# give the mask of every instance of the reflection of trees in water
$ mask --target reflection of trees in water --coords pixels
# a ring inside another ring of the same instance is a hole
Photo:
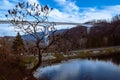
[[[96,56],[89,59],[96,60],[97,59],[98,60],[102,60],[108,62],[106,61],[110,61],[116,65],[120,65],[120,53],[114,53],[110,55],[108,55]]]
[[[116,65],[120,65],[120,55],[112,58],[111,57],[112,62],[116,64]]]

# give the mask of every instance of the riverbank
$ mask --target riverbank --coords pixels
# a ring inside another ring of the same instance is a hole
[[[89,58],[87,59],[94,58],[98,58],[111,57],[115,56],[120,55],[120,46],[116,46],[114,47],[110,47],[102,48],[88,49],[81,50],[71,51],[66,54],[62,53],[51,54],[47,54],[46,58],[48,55],[49,57],[49,55],[54,57],[50,59],[49,58],[47,59],[45,58],[44,60],[45,55],[43,58],[43,62],[42,66],[44,66],[51,65],[55,63],[59,63],[63,61],[66,61],[70,59],[83,58]]]
[[[110,56],[111,57],[115,55],[116,57],[116,55],[120,55],[120,46],[116,46],[114,47],[110,47],[102,48],[88,49],[81,50],[71,51],[65,54],[61,52],[62,53],[43,53],[42,58],[42,63],[41,67],[47,66],[50,65],[57,63],[60,63],[66,61],[70,59],[84,58],[88,58],[88,59],[92,58],[105,57]],[[27,56],[28,57],[24,58],[25,62],[26,60],[29,68],[30,68],[36,64],[37,60],[37,56]],[[32,62],[33,62],[32,64],[28,64]]]
[[[41,66],[43,67],[49,65],[55,64],[56,63],[60,63],[66,61],[70,59],[83,58],[92,58],[106,56],[104,57],[108,56],[112,56],[111,57],[115,55],[120,55],[120,46],[114,46],[116,47],[111,47],[101,48],[89,49],[79,50],[67,52],[66,54],[61,52],[62,53],[43,53],[42,58],[42,65]],[[28,56],[23,56],[23,62],[27,67],[29,69],[33,67],[35,65],[36,65],[38,58],[37,60],[37,56],[31,55],[26,55]]]
[[[29,76],[29,70],[26,69],[20,62],[20,61],[19,57],[15,58],[16,57],[7,56],[3,59],[0,59],[0,80],[36,80],[33,76]]]
[[[39,67],[34,75],[37,79],[44,80],[119,80],[120,78],[119,74],[120,72],[120,63],[118,64],[115,63],[119,61],[120,61],[120,57],[119,55],[117,60],[117,56],[111,57],[109,55],[109,59],[107,60],[101,59],[99,60],[98,58],[94,59],[90,58],[92,59],[72,59],[62,63],[53,64],[49,66],[43,67]],[[114,59],[116,61],[113,61],[113,57]]]

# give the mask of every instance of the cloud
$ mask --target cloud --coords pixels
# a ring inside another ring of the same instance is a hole
[[[0,3],[0,20],[6,19],[5,16],[5,15],[7,12],[7,10],[14,8],[14,7],[18,2],[18,0],[1,0]]]
[[[30,4],[34,4],[35,3],[39,4],[39,1],[37,0],[24,0],[25,2],[29,2]]]
[[[12,1],[6,0],[1,0],[0,3],[0,20],[3,20],[7,18],[5,18],[5,14],[6,14],[8,9],[12,9],[14,6],[15,2],[14,2],[11,0]]]
[[[22,2],[19,0],[0,0],[0,12],[2,10],[6,10],[14,8],[14,7],[18,2]]]
[[[8,24],[0,24],[0,36],[4,36],[8,35],[11,36],[15,36],[16,34],[16,33],[13,26],[9,26]]]
[[[116,5],[112,6],[105,6],[101,9],[92,8],[95,10],[92,11],[89,9],[85,11],[81,12],[82,15],[83,13],[86,17],[86,19],[85,17],[83,21],[87,21],[95,19],[97,20],[98,19],[104,19],[108,20],[109,18],[109,20],[114,16],[118,14],[120,14],[120,5]]]
[[[68,22],[84,23],[84,22],[97,19],[104,19],[108,20],[109,18],[109,20],[114,16],[117,14],[120,14],[120,5],[104,6],[102,8],[94,7],[80,7],[77,5],[76,4],[77,0],[54,0],[59,7],[57,8],[55,8],[53,7],[55,6],[51,6],[54,8],[53,10],[50,14],[50,16],[49,21]],[[0,3],[0,20],[7,19],[4,16],[7,12],[8,9],[12,9],[18,2],[28,1],[30,3],[35,3],[33,2],[40,4],[39,0],[21,0],[23,1],[19,0],[1,0]],[[63,28],[72,27],[68,25],[69,26],[59,26],[59,28]]]
[[[58,21],[73,22],[82,22],[80,23],[95,19],[108,19],[113,18],[111,17],[117,14],[119,14],[120,10],[120,5],[109,6],[105,6],[101,9],[94,7],[80,7],[76,5],[76,0],[73,1],[69,0],[54,0],[60,8],[56,9],[58,8],[54,8],[54,9],[50,14],[50,19],[48,20],[53,21]],[[5,19],[4,15],[7,11],[7,10],[12,8],[14,7],[16,3],[20,1],[21,3],[21,0],[1,0],[0,7],[0,18],[1,16],[0,20],[3,19]],[[31,3],[39,3],[39,1],[37,0],[24,0],[22,1],[27,1]]]
[[[78,22],[79,20],[79,16],[80,16],[79,12],[79,8],[75,3],[75,1],[71,2],[72,1],[62,0],[54,0],[60,7],[62,9],[56,9],[56,8],[50,13],[50,17],[54,19],[53,20],[57,21],[58,19],[58,21],[67,22]],[[66,6],[66,4],[67,4],[67,5]]]
[[[120,13],[120,5],[108,6],[103,6],[101,9],[96,7],[79,7],[76,5],[76,1],[73,1],[73,2],[69,0],[70,1],[66,0],[54,0],[61,9],[56,9],[56,8],[50,13],[50,17],[54,19],[53,20],[57,21],[70,22],[77,22],[82,23],[87,21],[94,20],[104,19],[109,20],[114,16],[115,16],[115,15]]]
[[[0,0],[0,20],[6,20],[5,14],[7,13],[7,10],[12,9],[14,8],[17,3],[18,5],[18,2],[23,2],[23,1],[27,2],[28,1],[30,3],[35,3],[33,2],[38,3],[40,2],[37,0]],[[8,25],[6,25],[0,24],[0,29],[1,33],[0,31],[0,36],[5,35],[15,35],[13,36],[17,35],[14,33],[17,33],[13,31],[15,31],[13,27],[11,26],[12,27],[8,27]]]
[[[68,12],[68,13],[71,12],[75,11],[79,11],[79,7],[75,4],[76,2],[77,1],[73,1],[63,0],[54,0],[60,7],[61,5],[62,10]]]

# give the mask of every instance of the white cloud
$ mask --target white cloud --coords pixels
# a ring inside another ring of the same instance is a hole
[[[29,2],[30,4],[34,4],[35,3],[39,4],[39,1],[37,0],[23,0]]]
[[[107,9],[103,11],[108,12],[109,10],[109,13],[112,13],[110,14],[114,16],[116,14],[120,14],[120,5],[117,5],[113,6],[106,6],[105,9]]]
[[[92,20],[97,19],[111,19],[114,15],[119,14],[120,14],[120,5],[109,6],[105,6],[100,9],[96,7],[80,7],[76,5],[77,0],[74,0],[73,2],[70,0],[54,0],[60,8],[56,9],[58,8],[54,8],[52,12],[51,11],[49,21],[54,21],[69,22],[76,22],[81,23]],[[0,3],[0,20],[5,19],[5,17],[4,16],[8,9],[12,9],[16,4],[16,3],[20,1],[21,2],[21,0],[1,0]],[[22,2],[24,1],[28,1],[30,3],[35,3],[33,2],[40,4],[38,0],[23,0]],[[67,28],[68,27],[69,27],[69,25],[67,26],[63,26]],[[60,29],[60,27],[62,28],[64,27],[59,26]]]
[[[49,18],[53,21],[59,21],[74,22],[83,22],[95,19],[110,19],[112,16],[120,13],[120,5],[110,6],[103,7],[103,9],[98,9],[95,7],[92,8],[88,7],[81,8],[76,5],[76,1],[74,0],[73,2],[69,0],[53,0],[62,8],[60,9],[56,9],[56,8],[50,13],[50,17],[52,18]],[[21,0],[1,0],[0,5],[0,18],[1,16],[0,20],[4,18],[5,20],[4,15],[7,12],[2,10],[7,10],[13,8],[15,5],[15,3],[20,1],[21,3]],[[27,1],[31,3],[39,3],[39,1],[37,0],[24,0],[22,1]]]
[[[8,0],[1,0],[0,5],[0,20],[6,19],[5,16],[5,14],[8,12],[6,11],[13,8],[15,3]]]
[[[55,9],[50,13],[50,17],[54,18],[51,20],[59,21],[65,22],[63,21],[67,22],[78,22],[79,20],[79,16],[80,16],[79,12],[79,8],[75,3],[75,1],[72,2],[67,0],[54,0],[62,9],[61,10],[57,9]]]
[[[59,21],[72,22],[77,22],[81,23],[92,20],[97,19],[95,20],[100,19],[107,19],[107,20],[112,18],[114,15],[119,14],[120,14],[120,5],[109,6],[105,6],[101,9],[94,7],[86,7],[82,8],[78,7],[75,3],[77,1],[70,2],[72,1],[64,0],[53,0],[63,9],[58,10],[60,9],[56,9],[52,11],[54,12],[50,13],[50,17],[52,17],[55,21]]]
[[[66,0],[53,0],[56,2],[60,5],[64,5],[66,2]]]
[[[13,26],[9,26],[8,24],[0,24],[0,36],[4,36],[8,35],[11,36],[15,36],[16,34],[16,33]]]
[[[38,0],[0,0],[0,20],[6,20],[5,14],[8,12],[6,11],[15,7],[15,5],[19,2],[21,2],[26,1],[24,2],[28,1],[30,3],[35,3],[33,2],[38,3],[39,3]],[[11,26],[12,27],[8,27],[8,25],[4,25],[0,24],[0,36],[4,34],[5,35],[15,35],[13,36],[17,35],[14,33],[16,33],[13,27]]]
[[[99,19],[110,19],[114,16],[118,14],[120,14],[120,5],[116,5],[114,6],[107,6],[102,8],[104,9],[95,9],[92,11],[89,10],[89,9],[80,13],[83,14],[87,17],[86,18],[85,17],[83,21],[86,21],[96,19],[96,20]]]
[[[13,3],[9,2],[11,1],[5,0],[1,0],[0,5],[0,9],[5,10],[9,8],[13,7]]]
[[[75,4],[76,2],[77,1],[70,2],[72,1],[64,0],[53,0],[58,3],[57,4],[61,6],[64,11],[68,12],[79,11],[79,7]]]
[[[18,2],[28,2],[32,4],[37,3],[39,4],[39,1],[37,0],[0,0],[0,20],[5,19],[5,15],[7,12],[7,10],[12,9],[14,8],[17,3],[18,5]]]

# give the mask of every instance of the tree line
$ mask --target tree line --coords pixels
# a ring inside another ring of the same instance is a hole
[[[92,21],[88,23],[93,23],[93,26],[89,28],[90,27],[82,26],[80,25],[67,30],[62,34],[59,35],[62,36],[61,41],[58,42],[61,42],[61,50],[62,48],[64,49],[60,51],[66,51],[77,50],[81,49],[96,48],[102,47],[115,46],[119,46],[120,44],[120,15],[117,15],[115,16],[110,20],[112,21],[101,20],[97,20],[93,22],[94,21]]]

